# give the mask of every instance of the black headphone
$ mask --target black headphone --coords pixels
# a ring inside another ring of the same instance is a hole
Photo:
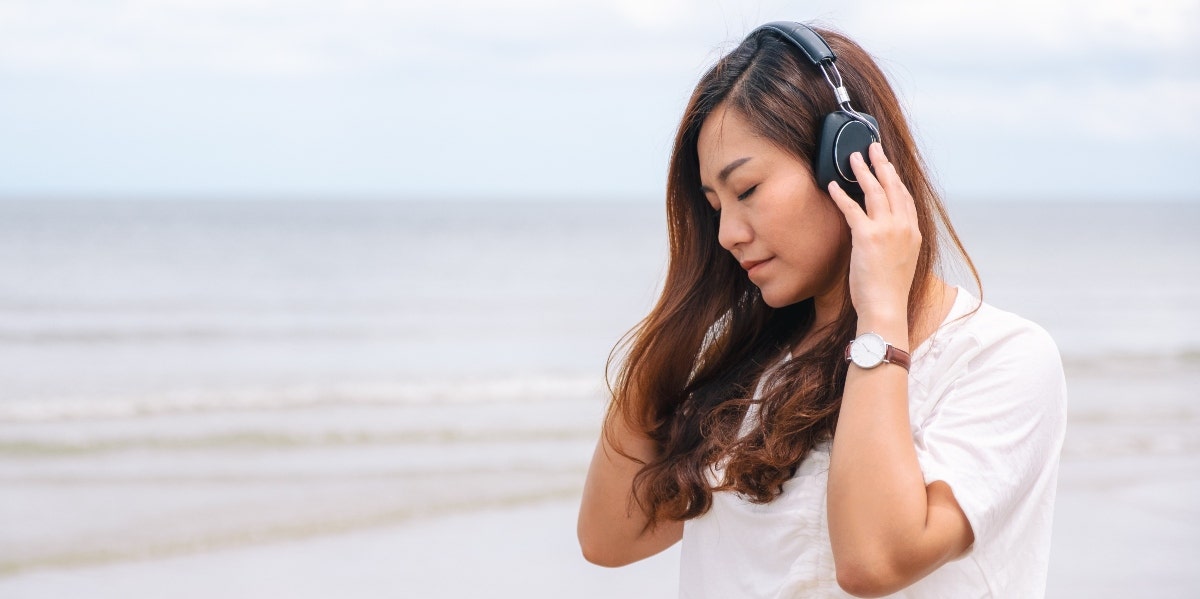
[[[850,105],[850,98],[835,63],[836,57],[826,42],[816,31],[801,23],[781,21],[766,24],[752,31],[748,37],[752,37],[765,30],[776,32],[800,49],[806,58],[816,67],[820,69],[835,95],[841,110],[825,115],[817,140],[817,150],[814,161],[814,173],[821,189],[826,190],[830,182],[835,180],[848,195],[862,203],[864,194],[856,180],[849,161],[852,152],[860,152],[869,165],[868,148],[871,143],[881,139],[877,121],[873,116],[855,111]]]

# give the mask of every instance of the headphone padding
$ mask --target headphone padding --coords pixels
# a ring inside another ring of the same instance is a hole
[[[866,125],[846,112],[836,111],[826,115],[820,130],[814,166],[814,174],[821,189],[826,191],[831,181],[837,181],[839,186],[850,196],[862,204],[863,194],[861,187],[852,178],[852,172],[849,161],[850,154],[860,151],[870,166],[868,151],[869,144],[877,140]],[[878,128],[876,119],[870,115],[862,115]]]

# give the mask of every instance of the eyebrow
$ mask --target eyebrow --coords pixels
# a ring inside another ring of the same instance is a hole
[[[733,161],[724,167],[718,174],[717,179],[723,185],[732,172],[734,170],[750,160],[751,160],[751,157],[742,157]],[[713,189],[705,185],[701,185],[700,190],[705,193],[712,192]]]

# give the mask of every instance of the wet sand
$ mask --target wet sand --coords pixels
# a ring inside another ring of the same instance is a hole
[[[609,570],[584,562],[575,541],[575,510],[603,405],[594,389],[565,387],[538,399],[385,403],[316,402],[284,409],[143,414],[67,422],[30,420],[3,424],[4,452],[0,453],[0,596],[7,598],[114,597],[467,597],[674,597],[679,548],[625,568]],[[1061,469],[1048,598],[1194,597],[1200,577],[1200,419],[1200,373],[1189,356],[1176,360],[1073,361],[1067,364],[1071,393],[1069,430]]]

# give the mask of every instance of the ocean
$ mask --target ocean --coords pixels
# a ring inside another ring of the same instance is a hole
[[[394,530],[487,511],[570,504],[578,498],[605,401],[605,361],[617,340],[650,309],[667,265],[663,207],[653,202],[587,201],[173,200],[6,200],[0,208],[0,596],[51,597],[97,573],[137,563],[137,575],[153,581],[167,577],[154,564],[291,543],[333,543],[344,535]],[[1092,549],[1087,555],[1055,549],[1050,596],[1092,584],[1095,597],[1145,591],[1147,574],[1163,581],[1154,596],[1167,597],[1200,581],[1185,565],[1200,555],[1200,202],[951,202],[949,212],[982,277],[984,300],[1042,324],[1060,345],[1068,375],[1071,417],[1060,494],[1073,513],[1056,522],[1056,547]],[[1084,514],[1113,515],[1131,538],[1099,540]],[[107,594],[92,584],[87,596],[138,596],[129,585]],[[283,591],[299,597],[306,586],[302,575]],[[491,596],[543,596],[526,589]],[[257,596],[226,588],[222,596]]]

